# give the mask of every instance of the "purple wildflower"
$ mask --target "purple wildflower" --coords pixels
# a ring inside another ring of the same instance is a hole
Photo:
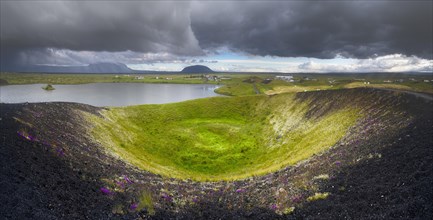
[[[336,165],[338,166],[342,164],[341,163],[340,161],[336,161],[335,164]]]
[[[125,181],[130,184],[135,183],[133,181],[129,179],[125,174],[124,176],[123,176]]]
[[[103,194],[108,195],[110,195],[112,193],[108,188],[102,187],[101,186],[100,190]]]
[[[241,189],[237,189],[236,192],[236,193],[240,193],[245,192],[245,189],[239,188]]]
[[[138,206],[138,204],[136,203],[132,203],[130,206],[130,210],[135,210]]]
[[[56,150],[59,156],[63,156],[64,154],[64,152],[62,148],[58,147]]]
[[[165,199],[166,201],[171,202],[172,201],[172,197],[166,194],[163,194],[161,197]]]
[[[23,132],[17,131],[17,134],[22,137],[26,137],[21,133]]]
[[[272,204],[271,207],[272,210],[276,210],[278,208],[276,204]]]

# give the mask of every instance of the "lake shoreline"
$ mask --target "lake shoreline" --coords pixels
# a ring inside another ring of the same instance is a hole
[[[41,88],[47,84],[6,85],[0,87],[1,94],[0,98],[2,103],[19,103],[58,102],[71,102],[87,104],[97,106],[125,106],[147,104],[157,104],[170,103],[184,101],[193,99],[220,96],[220,94],[213,92],[220,86],[211,84],[170,84],[166,83],[162,84],[148,83],[89,83],[87,84],[72,84],[68,85],[52,84],[57,89],[48,91]]]

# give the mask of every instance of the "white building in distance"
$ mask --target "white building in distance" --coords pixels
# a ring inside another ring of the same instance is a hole
[[[293,81],[293,76],[292,76],[286,75],[288,76],[277,76],[274,78],[283,80],[288,81]]]

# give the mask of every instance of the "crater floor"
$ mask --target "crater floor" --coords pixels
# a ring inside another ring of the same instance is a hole
[[[255,175],[261,175],[272,172],[320,153],[332,146],[343,137],[350,127],[355,125],[356,121],[362,117],[361,109],[356,106],[338,105],[318,114],[311,112],[313,107],[331,105],[328,100],[296,99],[295,93],[275,96],[221,97],[195,100],[179,103],[160,105],[147,105],[108,109],[101,112],[103,117],[92,116],[88,117],[96,125],[91,129],[93,137],[105,147],[125,160],[145,170],[170,177],[205,181],[210,180],[229,180],[245,178]]]

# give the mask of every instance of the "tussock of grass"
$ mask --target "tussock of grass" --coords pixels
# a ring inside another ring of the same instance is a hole
[[[329,179],[329,175],[327,174],[323,174],[316,176],[312,179],[317,180],[328,180]]]
[[[316,194],[307,198],[307,202],[308,200],[309,202],[318,200],[325,199],[329,196],[329,193],[327,192],[323,193],[314,193]]]
[[[149,214],[151,216],[155,214],[155,211],[153,203],[151,194],[149,192],[145,191],[143,191],[140,195],[138,199],[139,201],[138,205],[137,210],[141,210],[144,208],[146,209]]]
[[[166,176],[180,178],[186,178],[203,181],[230,180],[265,174],[308,158],[327,149],[338,141],[355,122],[359,116],[357,111],[353,109],[341,109],[319,118],[305,118],[310,102],[295,101],[293,93],[270,97],[266,96],[217,97],[163,105],[145,105],[110,109],[102,112],[104,117],[89,116],[95,125],[92,134],[100,143],[125,160],[143,169]]]
[[[285,208],[283,211],[283,214],[286,215],[292,214],[294,212],[295,208],[296,207],[287,207],[289,208]]]

